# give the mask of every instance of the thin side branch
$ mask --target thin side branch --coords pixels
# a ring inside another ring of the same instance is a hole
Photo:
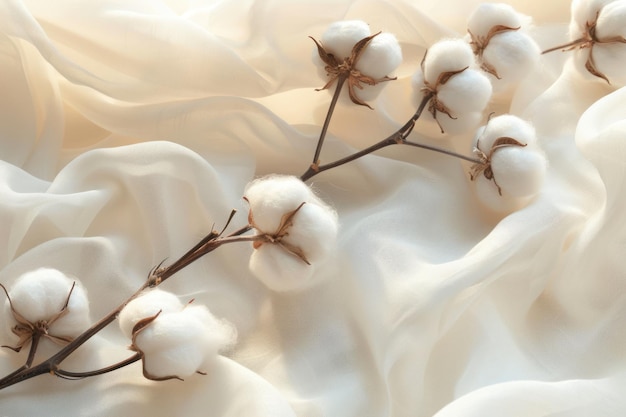
[[[414,142],[408,141],[407,138],[412,131],[416,122],[420,117],[426,107],[433,98],[435,96],[431,93],[425,95],[417,110],[405,124],[394,133],[380,141],[364,149],[330,163],[316,166],[312,166],[299,178],[303,181],[306,181],[320,173],[343,165],[370,154],[388,146],[400,144],[416,147],[437,152],[475,163],[481,162],[474,158],[463,155],[444,149]]]
[[[58,376],[64,379],[74,380],[83,379],[89,377],[105,374],[111,372],[129,365],[140,360],[143,356],[139,353],[137,353],[132,356],[113,365],[96,370],[92,371],[82,372],[75,372],[58,369],[54,370],[54,375]]]

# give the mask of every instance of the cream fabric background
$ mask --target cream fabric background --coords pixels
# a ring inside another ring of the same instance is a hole
[[[42,376],[0,392],[0,416],[68,415],[392,417],[544,417],[623,416],[626,412],[626,322],[625,221],[626,92],[579,76],[563,53],[542,57],[541,65],[520,88],[495,98],[489,110],[516,114],[534,122],[550,163],[546,185],[536,202],[507,216],[490,213],[476,201],[466,175],[466,164],[415,149],[390,149],[314,178],[313,185],[340,213],[340,245],[333,259],[319,271],[320,284],[296,293],[271,293],[247,271],[248,245],[224,247],[173,277],[163,287],[185,299],[194,298],[238,326],[239,342],[209,376],[157,383],[143,379],[139,363],[110,375],[74,382]],[[91,0],[1,0],[0,11],[0,282],[9,285],[20,274],[41,266],[55,267],[79,278],[90,293],[93,320],[102,316],[137,288],[155,263],[179,256],[215,225],[223,224],[231,208],[242,209],[234,225],[244,225],[243,187],[255,176],[273,172],[300,175],[308,165],[330,96],[313,90],[324,84],[311,62],[313,45],[307,35],[318,36],[334,20],[357,18],[398,35],[406,61],[374,105],[376,112],[340,103],[323,156],[326,161],[385,137],[411,115],[409,81],[426,48],[443,36],[461,35],[476,0],[241,0]],[[507,1],[535,19],[534,37],[543,48],[565,41],[570,1]],[[125,357],[127,342],[113,325],[82,348],[66,367],[75,371],[103,366]],[[449,140],[415,132],[415,139],[468,152],[472,132]],[[24,356],[0,350],[0,372],[5,374],[24,362]]]

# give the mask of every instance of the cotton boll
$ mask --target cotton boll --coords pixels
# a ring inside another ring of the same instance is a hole
[[[588,22],[593,22],[596,18],[597,14],[602,8],[611,3],[616,2],[616,0],[573,0],[571,6],[571,12],[572,18],[570,24],[570,39],[573,40],[580,38],[585,28],[585,24]]]
[[[370,77],[376,80],[389,76],[398,68],[402,61],[402,52],[399,44],[395,36],[389,33],[382,33],[372,39],[356,63],[355,68],[361,72],[364,76]],[[363,101],[372,101],[378,96],[386,84],[383,82],[375,85],[365,85],[366,88],[355,90],[355,94]]]
[[[283,176],[270,176],[254,181],[246,190],[246,197],[249,202],[252,215],[252,222],[260,238],[255,244],[255,250],[251,256],[249,266],[252,272],[256,276],[270,288],[277,291],[284,291],[298,287],[312,275],[314,267],[308,264],[318,262],[328,255],[336,240],[338,225],[336,213],[313,193],[308,186],[295,177]],[[290,215],[290,223],[280,223]]]
[[[204,328],[201,322],[192,315],[180,312],[161,314],[152,322],[135,335],[134,346],[144,354],[144,370],[153,377],[158,378],[173,376],[184,378],[195,373],[205,360],[205,349],[203,336]]]
[[[41,268],[24,274],[17,279],[9,291],[9,295],[14,309],[25,319],[31,323],[42,321],[48,322],[58,316],[68,301],[66,313],[54,321],[49,330],[50,336],[69,337],[74,337],[89,327],[89,303],[85,290],[79,283],[57,270],[48,268]],[[5,314],[9,317],[13,317],[8,299],[5,303]],[[7,320],[6,323],[11,327],[15,325],[15,321]]]
[[[185,378],[197,372],[210,369],[219,351],[234,344],[236,337],[236,329],[228,323],[217,319],[206,306],[201,305],[187,304],[182,310],[162,313],[135,334],[132,349],[143,353],[144,371],[147,377],[156,379],[171,377]]]
[[[132,337],[132,331],[134,327],[140,320],[154,316],[161,311],[161,313],[177,312],[183,309],[183,305],[176,295],[156,288],[148,290],[136,298],[132,300],[123,308],[118,317],[120,329],[130,340]]]
[[[431,126],[432,134],[441,130],[439,126],[448,134],[455,134],[462,133],[475,128],[483,118],[482,112],[490,100],[492,92],[492,86],[488,78],[480,71],[469,68],[451,77],[445,84],[438,87],[437,99],[450,110],[452,118],[443,112],[437,112],[438,126]],[[423,74],[421,70],[417,70],[414,74],[411,81],[413,89],[412,101],[415,107],[419,106],[425,95]],[[437,124],[430,113],[425,111],[421,117],[423,121],[430,121],[432,125]]]
[[[333,54],[336,60],[340,63],[350,56],[353,48],[356,43],[362,39],[370,36],[370,31],[369,27],[365,22],[357,20],[351,20],[347,21],[340,21],[332,23],[322,35],[321,42],[327,52]],[[318,73],[322,79],[327,79],[326,65],[322,60],[319,55],[317,47],[314,47],[312,51],[312,58],[315,65],[318,69]]]
[[[605,77],[612,85],[621,86],[626,84],[626,76],[622,70],[626,57],[626,44],[619,42],[607,42],[613,38],[626,35],[626,29],[624,24],[626,3],[624,0],[614,1],[588,0],[590,1],[573,1],[572,6],[572,19],[570,23],[570,41],[579,40],[583,41],[590,36],[598,41],[580,44],[585,47],[574,51],[574,59],[575,67],[585,78],[598,81]],[[594,64],[598,75],[587,69],[587,64]],[[595,33],[590,34],[587,25],[595,24]]]
[[[328,26],[321,38],[321,42],[328,52],[332,53],[339,62],[350,56],[354,45],[359,41],[371,35],[370,29],[366,22],[358,20],[347,20],[334,22]],[[314,56],[317,56],[317,50],[315,49]]]
[[[475,60],[473,52],[469,44],[462,39],[450,39],[440,41],[434,44],[428,49],[424,63],[424,72],[425,80],[432,85],[436,84],[439,75],[446,72],[459,71],[466,67],[470,67],[475,65]]]
[[[298,178],[293,176],[281,175],[272,175],[252,181],[246,188],[244,195],[249,204],[250,210],[253,216],[254,223],[257,229],[267,233],[275,232],[279,228],[281,219],[283,215],[294,210],[303,202],[309,201],[312,197],[312,193],[309,187]]]
[[[229,349],[236,343],[237,337],[237,330],[234,325],[227,321],[219,319],[213,315],[206,306],[193,303],[187,305],[182,311],[183,314],[192,316],[201,323],[204,327],[203,335],[208,338],[204,342],[209,352],[216,352]]]
[[[186,315],[192,316],[203,325],[204,330],[198,335],[201,339],[199,341],[199,345],[204,355],[203,362],[199,365],[197,370],[203,372],[208,372],[218,356],[218,353],[231,348],[235,344],[237,337],[237,330],[232,324],[226,321],[217,319],[209,310],[206,306],[190,304],[181,312]]]
[[[543,183],[547,166],[547,162],[544,154],[537,149],[528,149],[527,147],[507,146],[496,150],[493,155],[491,161],[491,166],[494,177],[503,194],[515,197],[531,197],[538,193]]]
[[[476,193],[479,199],[484,205],[492,210],[502,212],[515,210],[529,203],[539,191],[543,183],[547,168],[547,161],[545,156],[538,146],[534,127],[527,122],[513,115],[503,115],[491,119],[487,125],[478,129],[474,142],[474,147],[479,147],[484,154],[486,158],[490,158],[488,168],[480,172],[474,172],[474,178]],[[498,147],[494,147],[499,138],[508,138],[520,143],[497,143]],[[486,176],[485,172],[492,174]]]
[[[64,337],[76,337],[90,326],[91,322],[89,318],[89,301],[86,293],[83,287],[77,283],[74,287],[67,306],[67,313],[60,317],[51,324],[48,330],[49,335]]]
[[[626,73],[623,68],[626,64],[626,43],[611,43],[609,44],[597,44],[593,49],[593,56],[596,66],[610,81],[614,86],[622,86],[626,85]],[[618,36],[626,38],[626,1],[617,1],[605,6],[602,10],[598,18],[596,30],[596,36],[600,39],[606,39]]]
[[[622,87],[626,85],[626,73],[623,68],[626,63],[626,44],[612,44],[610,45],[604,45],[593,49],[593,55],[596,66],[608,79],[613,87]],[[579,66],[579,68],[584,68],[584,66]],[[593,77],[594,79],[598,79],[597,77]]]
[[[536,143],[536,133],[534,128],[531,124],[516,116],[508,114],[504,114],[493,118],[489,121],[487,125],[478,130],[473,143],[473,147],[479,147],[484,153],[488,154],[493,145],[495,140],[501,137],[510,137],[524,144],[532,145]]]
[[[492,38],[483,52],[482,61],[492,66],[496,71],[499,78],[489,74],[492,81],[497,88],[520,80],[532,70],[539,60],[541,52],[539,47],[534,40],[524,33],[519,31],[509,31],[500,33]]]
[[[399,43],[396,37],[390,33],[381,33],[372,39],[364,50],[356,64],[356,68],[364,74],[373,78],[378,79],[387,76],[397,69],[402,61],[402,51]]]
[[[473,35],[485,36],[492,27],[500,25],[514,28],[522,26],[524,18],[511,6],[503,3],[482,3],[473,11],[468,20],[468,29]]]
[[[492,94],[492,86],[488,78],[482,72],[472,69],[468,69],[451,77],[448,82],[440,87],[437,95],[438,99],[449,109],[454,117],[467,112],[482,112],[486,106]],[[441,117],[449,117],[442,113]]]
[[[315,269],[314,265],[308,265],[301,259],[294,255],[287,252],[278,245],[270,244],[264,244],[252,253],[249,263],[249,267],[253,274],[265,285],[273,291],[282,292],[290,291],[302,288],[309,284],[309,281]]]
[[[623,1],[615,1],[603,7],[598,17],[596,31],[596,36],[600,39],[609,38],[615,36],[619,36],[626,37],[626,1],[622,0]]]
[[[292,226],[283,240],[288,243],[300,248],[310,263],[315,263],[324,259],[334,247],[338,231],[338,222],[336,213],[327,206],[315,204],[304,204],[294,217]]]

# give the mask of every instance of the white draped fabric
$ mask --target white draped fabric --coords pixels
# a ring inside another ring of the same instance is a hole
[[[626,267],[626,90],[579,75],[566,53],[556,52],[541,57],[540,66],[516,89],[495,96],[486,112],[513,113],[533,123],[550,165],[539,197],[518,211],[496,214],[484,208],[475,197],[464,162],[415,148],[393,147],[312,178],[313,187],[339,213],[340,233],[336,253],[316,273],[317,284],[295,292],[273,292],[256,280],[246,267],[252,249],[249,244],[226,245],[175,275],[162,286],[186,301],[193,298],[238,327],[238,341],[208,375],[161,382],[144,379],[140,362],[106,375],[71,382],[45,374],[0,391],[0,416],[254,416],[351,417],[574,417],[626,415]],[[479,2],[475,0],[91,0],[1,0],[0,13],[0,282],[8,286],[22,273],[41,267],[53,267],[79,279],[89,293],[92,321],[101,318],[139,287],[154,264],[179,257],[214,227],[221,228],[233,207],[239,210],[230,229],[246,224],[243,188],[252,178],[271,173],[302,175],[310,162],[331,95],[314,90],[324,84],[312,62],[313,42],[333,20],[362,19],[374,30],[393,31],[402,45],[404,62],[370,109],[339,102],[321,158],[327,162],[386,137],[412,115],[410,80],[428,46],[443,37],[464,36],[466,17]],[[543,49],[566,42],[570,1],[506,1],[535,20],[531,34]],[[129,356],[128,342],[114,324],[84,345],[63,367],[75,371],[101,368]],[[418,123],[411,139],[469,153],[473,132],[446,139]],[[23,364],[26,354],[0,350],[0,372],[4,375]],[[38,361],[57,348],[45,342]]]

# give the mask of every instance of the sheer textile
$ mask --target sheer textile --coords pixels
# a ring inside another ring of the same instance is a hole
[[[516,88],[495,95],[486,112],[513,113],[533,123],[550,165],[541,194],[525,208],[509,213],[492,213],[476,200],[466,162],[414,148],[393,147],[314,177],[311,185],[340,215],[339,243],[333,257],[316,272],[319,283],[295,292],[273,293],[253,277],[246,264],[253,249],[249,244],[226,245],[177,274],[162,286],[186,301],[193,298],[238,327],[238,342],[208,375],[163,382],[146,381],[138,363],[107,375],[67,382],[47,374],[0,391],[0,416],[71,415],[386,417],[545,417],[622,416],[626,414],[626,272],[623,255],[626,238],[626,90],[581,76],[567,53],[553,52]],[[20,274],[43,266],[57,268],[81,280],[90,297],[92,321],[102,317],[140,286],[153,265],[177,258],[214,227],[221,229],[232,208],[239,209],[231,229],[246,224],[247,207],[241,196],[248,181],[268,173],[301,175],[309,166],[330,99],[311,59],[315,46],[307,36],[317,37],[335,20],[362,19],[375,31],[393,31],[402,45],[404,62],[370,109],[339,102],[321,158],[329,162],[391,134],[412,115],[410,80],[427,48],[442,37],[465,36],[466,19],[478,0],[241,0],[92,0],[2,0],[0,8],[0,280],[7,287]],[[508,1],[535,20],[531,35],[543,49],[567,42],[570,1]],[[83,346],[63,367],[74,371],[95,369],[128,357],[128,342],[114,324]],[[418,122],[412,139],[469,154],[473,132],[445,138]],[[3,376],[24,363],[25,353],[1,349],[0,371]],[[38,358],[56,349],[46,341]]]

